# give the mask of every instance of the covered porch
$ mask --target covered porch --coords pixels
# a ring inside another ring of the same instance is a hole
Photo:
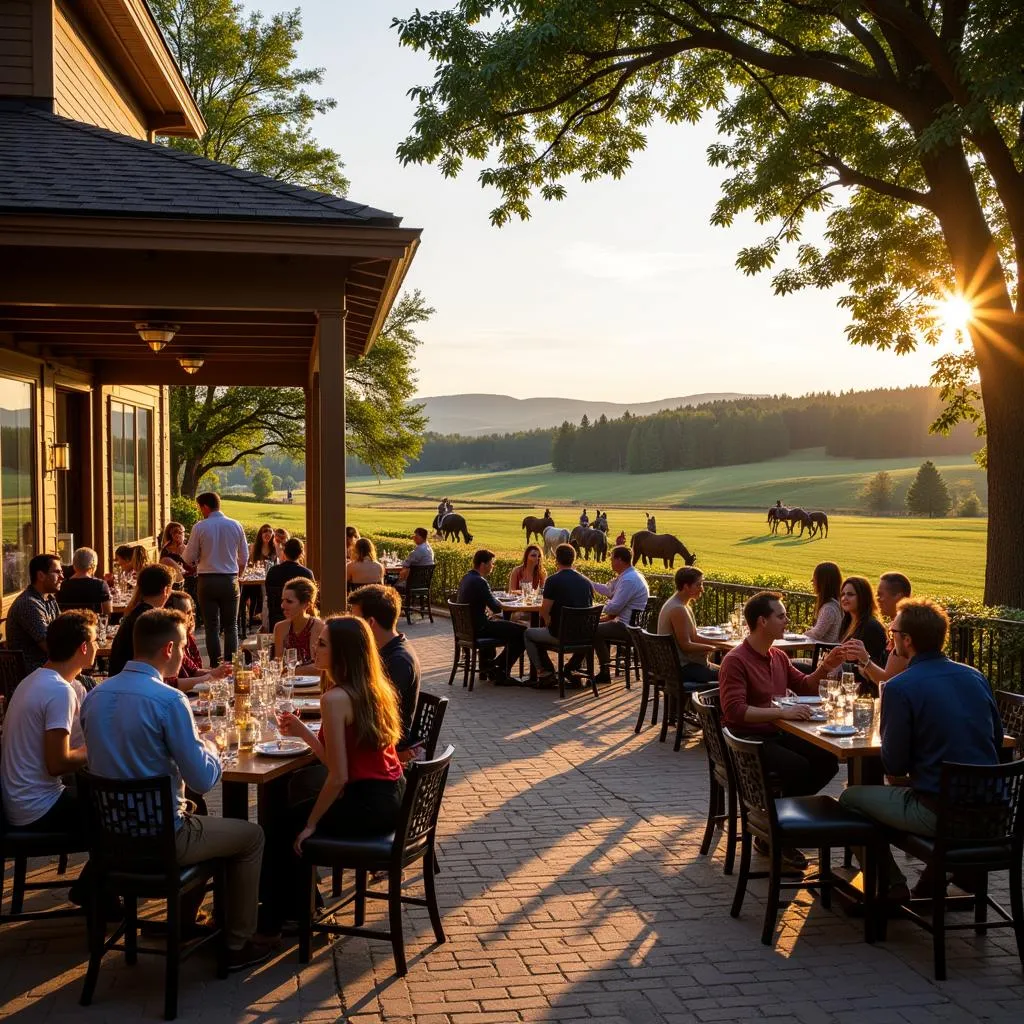
[[[115,537],[111,525],[114,484],[104,403],[114,389],[142,387],[160,390],[175,384],[244,385],[303,388],[306,396],[307,560],[321,583],[321,605],[325,614],[345,608],[345,366],[370,348],[397,295],[421,234],[383,211],[286,185],[98,129],[85,129],[37,111],[21,110],[21,145],[0,179],[0,360],[23,360],[36,371],[75,376],[92,399],[89,411],[64,429],[79,464],[83,525],[75,543],[90,544],[109,565]],[[34,450],[36,486],[35,551],[56,549],[58,517],[40,482],[50,466],[57,425],[39,415]],[[149,475],[169,484],[167,415],[156,417],[150,442],[154,463]],[[175,336],[159,352],[150,351],[136,327],[141,323],[172,325]],[[80,173],[83,159],[111,175]],[[180,360],[202,361],[195,373],[187,373]]]

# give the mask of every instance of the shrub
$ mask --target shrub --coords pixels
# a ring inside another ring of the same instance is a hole
[[[199,518],[199,511],[194,498],[181,495],[176,495],[171,497],[170,508],[171,520],[182,523],[187,533]]]
[[[975,492],[970,492],[961,498],[957,508],[957,517],[978,517],[981,513],[981,504],[978,496]]]
[[[251,480],[251,486],[253,493],[258,500],[265,500],[273,494],[274,488],[273,477],[269,469],[262,467],[255,471]]]

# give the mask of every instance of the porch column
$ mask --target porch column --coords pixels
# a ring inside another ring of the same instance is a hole
[[[345,460],[345,311],[341,310],[319,311],[319,411],[318,434],[320,454],[318,498],[314,512],[318,525],[320,573],[320,601],[322,615],[344,612],[346,605],[346,552],[345,535],[346,513]]]
[[[319,416],[320,402],[319,372],[310,370],[310,384],[305,389],[306,426],[305,479],[306,564],[314,573],[317,580],[322,579],[321,548],[319,533],[320,451]]]

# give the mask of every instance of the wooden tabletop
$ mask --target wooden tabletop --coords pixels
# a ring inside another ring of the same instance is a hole
[[[239,751],[235,764],[224,769],[221,782],[263,785],[306,765],[314,763],[315,759],[314,755],[308,751],[289,757],[273,757],[261,755],[248,751]]]
[[[497,598],[503,612],[511,613],[520,612],[525,612],[534,614],[539,613],[542,605],[542,601],[526,604],[521,601],[517,601],[506,598]]]
[[[739,646],[744,638],[726,638],[718,636],[709,636],[704,633],[701,628],[698,628],[698,638],[700,642],[712,645],[724,650],[731,650]],[[772,644],[775,648],[786,651],[812,647],[817,641],[804,636],[798,638],[777,640]]]
[[[239,581],[241,586],[262,586],[265,582],[265,577],[259,577],[257,578],[249,577],[247,578],[240,578]]]

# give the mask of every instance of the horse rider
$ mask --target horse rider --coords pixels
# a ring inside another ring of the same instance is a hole
[[[551,513],[550,508],[546,508],[544,512],[544,514],[543,518],[547,519],[551,519]]]
[[[626,543],[626,535],[624,530],[621,530],[614,543],[618,546],[625,545]]]
[[[579,525],[584,528],[589,528],[589,519],[586,508],[584,508],[579,518]]]
[[[656,520],[654,514],[647,514],[647,530],[651,533],[656,533]]]
[[[777,499],[776,504],[776,508],[781,510],[783,508],[782,504],[781,499]]]

